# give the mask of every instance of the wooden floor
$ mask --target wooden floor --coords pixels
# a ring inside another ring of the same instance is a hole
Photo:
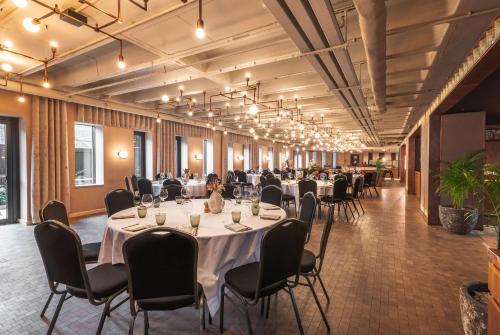
[[[322,275],[332,300],[328,307],[318,285],[321,302],[325,306],[332,329],[332,334],[437,334],[441,335],[463,334],[458,303],[458,288],[465,281],[486,280],[487,256],[481,238],[476,235],[462,236],[449,234],[440,227],[429,227],[425,223],[415,198],[407,196],[397,182],[387,182],[379,198],[364,199],[366,214],[354,220],[347,221],[336,216],[327,251],[326,261]],[[46,330],[48,321],[40,319],[38,315],[49,292],[40,258],[33,238],[32,227],[9,225],[0,228],[0,334],[43,334]],[[95,332],[101,307],[90,306],[86,301],[72,298],[65,303],[56,327],[59,334],[91,334]],[[252,307],[252,320],[256,334],[297,334],[297,329],[288,295],[280,294],[277,301],[273,300],[269,321],[259,315],[259,306]],[[192,308],[171,312],[150,313],[151,334],[199,334],[198,313]],[[301,315],[306,334],[325,334],[326,330],[309,289],[301,287],[296,290]],[[95,241],[102,234],[105,217],[97,216],[77,221],[73,226],[85,241]],[[127,303],[115,311],[105,325],[104,334],[125,334],[128,326],[129,308]],[[228,302],[226,308],[226,334],[246,334],[245,318]],[[313,237],[308,248],[317,249],[323,224],[320,220],[314,227]],[[218,334],[218,314],[205,334]],[[135,334],[142,334],[142,317],[138,317]],[[55,306],[51,306],[47,315],[51,316]]]

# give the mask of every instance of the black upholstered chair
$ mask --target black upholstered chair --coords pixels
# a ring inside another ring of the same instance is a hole
[[[279,168],[274,168],[273,173],[276,174],[281,174],[281,170],[277,169]]]
[[[309,242],[315,215],[317,204],[316,198],[313,192],[307,192],[303,197],[300,211],[299,215],[299,219],[307,224],[308,229],[308,233],[306,243]]]
[[[192,236],[174,229],[163,228],[154,228],[134,236],[127,240],[123,246],[123,252],[128,278],[128,290],[130,298],[130,305],[131,319],[128,333],[132,335],[136,317],[139,312],[143,312],[145,320],[145,334],[147,334],[149,326],[148,311],[173,310],[193,305],[197,310],[202,304],[203,328],[205,328],[205,308],[206,303],[201,285],[197,282],[198,245],[196,239]]]
[[[370,182],[369,187],[373,188],[377,196],[379,196],[379,194],[377,188],[378,173],[377,172],[373,172],[372,177]]]
[[[273,176],[274,177],[268,178],[267,183],[266,187],[268,185],[274,185],[278,187],[281,187],[281,180],[278,179]]]
[[[228,170],[226,174],[225,184],[233,184],[236,180],[235,173],[233,171],[229,170]]]
[[[317,195],[317,184],[315,180],[301,179],[303,180],[299,180],[298,184],[299,192],[299,196],[300,206],[301,206],[303,197],[307,192],[311,192],[315,195],[317,203],[318,209],[318,217],[321,218],[321,200]]]
[[[51,220],[60,222],[69,227],[69,221],[66,208],[62,202],[56,200],[52,200],[45,203],[39,211],[40,222]],[[82,244],[82,250],[83,256],[85,263],[97,263],[101,246],[101,242],[96,242],[92,243]],[[41,313],[39,317],[43,317],[53,297],[54,293],[51,292]]]
[[[340,214],[340,206],[343,205],[345,215],[347,219],[348,217],[346,205],[346,197],[348,184],[346,178],[340,178],[334,181],[333,190],[333,194],[325,196],[321,198],[321,202],[325,205],[333,207],[337,204],[338,208],[338,214]]]
[[[136,194],[137,192],[138,194],[138,179],[136,175],[135,174],[131,176],[131,181],[132,193]]]
[[[182,185],[173,184],[171,184],[164,187],[167,189],[168,193],[167,201],[175,200],[175,197],[180,196],[181,196]]]
[[[127,288],[127,276],[124,265],[114,265],[107,263],[98,265],[90,270],[86,270],[81,241],[75,231],[61,222],[48,220],[38,224],[34,229],[34,233],[44,266],[51,292],[56,295],[61,295],[48,329],[47,334],[51,334],[55,325],[63,304],[68,294],[78,298],[87,299],[91,305],[105,305],[101,315],[96,334],[100,334],[102,330],[106,316],[110,314],[114,309],[123,303],[126,299],[111,308],[111,302]]]
[[[242,188],[243,191],[245,187],[253,187],[253,184],[249,182],[248,183],[247,177],[247,173],[246,173],[243,171],[238,171],[237,173],[235,172],[237,179],[238,182]]]
[[[219,181],[218,175],[215,173],[209,173],[206,178],[206,182],[208,183],[217,181],[218,179]]]
[[[324,226],[322,235],[321,237],[319,254],[315,255],[312,251],[305,249],[302,256],[300,273],[301,277],[305,278],[307,283],[308,284],[304,284],[310,288],[316,303],[319,309],[324,322],[329,332],[330,327],[323,309],[320,303],[314,288],[314,284],[317,278],[318,279],[328,303],[330,302],[330,298],[322,280],[320,274],[326,253],[326,249],[332,225],[333,225],[333,207],[330,207],[328,211],[327,221]],[[310,281],[312,277],[313,282]]]
[[[224,189],[223,189],[221,194],[224,199],[235,199],[233,191],[234,193],[235,186],[231,184],[224,184]]]
[[[286,205],[288,208],[292,202],[294,205],[295,212],[295,216],[297,216],[297,205],[294,196],[289,194],[283,193],[282,194],[282,205]],[[268,178],[267,183],[267,185],[274,185],[280,188],[282,188],[281,180],[277,178],[272,174],[271,173],[271,178]]]
[[[163,182],[163,186],[165,187],[169,185],[177,185],[182,186],[182,184],[179,180],[175,179],[167,179]]]
[[[359,196],[362,191],[362,185],[363,181],[362,176],[357,178],[356,179],[352,188],[352,190],[350,193],[346,194],[346,203],[349,208],[352,208],[350,206],[351,202],[356,212],[360,215],[361,215],[358,209],[354,200],[357,199],[359,204],[361,207],[364,214],[364,209],[362,206]],[[352,209],[351,209],[351,214],[352,212],[353,214]]]
[[[370,193],[370,197],[372,197],[372,193],[371,192],[370,187],[372,183],[373,173],[369,172],[368,172],[364,174],[363,192],[363,197],[366,193],[365,189],[366,190]]]
[[[132,190],[130,184],[129,178],[126,175],[124,178],[126,189],[131,192],[132,192]]]
[[[150,180],[146,178],[142,178],[138,180],[138,187],[139,195],[142,199],[142,196],[146,194],[150,194],[153,195],[153,191],[152,184],[151,180]]]
[[[268,178],[267,180],[266,176],[262,175],[258,178],[260,179],[260,184],[261,188],[262,188],[268,185]]]
[[[344,174],[348,182],[348,187],[352,187],[353,185],[353,174],[351,172],[348,172],[344,173]]]
[[[105,204],[108,216],[109,217],[118,212],[135,206],[134,195],[130,192],[126,190],[122,189],[118,189],[110,192],[105,196]]]
[[[224,302],[225,298],[235,303],[226,293],[227,288],[243,305],[250,334],[253,334],[250,317],[248,311],[248,306],[257,304],[259,300],[283,290],[290,295],[300,334],[304,333],[293,290],[298,285],[298,276],[308,228],[304,222],[294,219],[285,219],[275,226],[264,235],[261,245],[259,261],[246,264],[229,270],[225,275],[225,284],[222,285],[221,292],[220,325],[220,332],[223,333],[224,309]]]
[[[261,196],[261,202],[272,204],[276,206],[281,207],[282,199],[282,190],[281,188],[274,185],[268,185],[262,189]]]

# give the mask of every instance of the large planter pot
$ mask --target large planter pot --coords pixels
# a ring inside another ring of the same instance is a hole
[[[487,335],[488,305],[487,301],[488,291],[488,287],[487,283],[481,282],[470,282],[461,286],[459,295],[460,305],[462,324],[466,335]]]
[[[477,224],[478,218],[478,210],[476,209],[468,208],[456,209],[451,206],[443,206],[439,205],[439,215],[440,221],[443,227],[449,231],[454,233],[461,234],[467,234],[471,232]]]

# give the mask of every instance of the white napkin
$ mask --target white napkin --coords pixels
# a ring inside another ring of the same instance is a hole
[[[261,216],[260,214],[260,219],[267,220],[278,220],[282,217],[280,215],[266,214],[262,214]]]
[[[261,202],[260,204],[260,208],[264,209],[265,210],[279,210],[280,208],[281,207],[272,204],[266,203]]]
[[[131,213],[132,214],[116,214],[111,217],[113,220],[120,219],[125,219],[134,218],[136,217],[135,214]]]

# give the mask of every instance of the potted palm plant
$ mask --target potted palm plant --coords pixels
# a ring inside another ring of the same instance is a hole
[[[478,209],[474,208],[464,207],[464,201],[473,196],[479,196],[482,189],[482,169],[484,156],[482,152],[471,152],[452,162],[443,162],[443,167],[439,175],[439,186],[436,188],[438,193],[447,197],[451,200],[451,205],[439,205],[439,215],[440,221],[444,228],[451,232],[462,234],[467,234],[471,232],[477,224],[478,216]]]

